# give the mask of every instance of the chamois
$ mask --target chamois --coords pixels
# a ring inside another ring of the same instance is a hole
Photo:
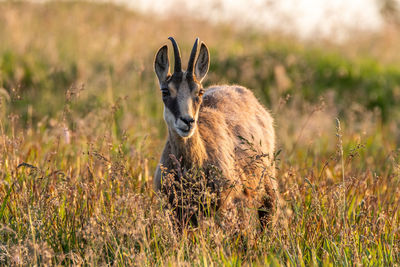
[[[173,46],[175,61],[173,74],[170,73],[168,53],[168,46],[164,45],[158,51],[155,57],[154,68],[158,79],[164,105],[164,119],[168,128],[168,137],[158,166],[154,176],[154,186],[156,191],[162,190],[165,176],[170,173],[177,180],[179,175],[197,167],[202,168],[206,175],[206,179],[212,183],[216,177],[208,172],[212,168],[216,168],[227,183],[222,189],[216,202],[216,210],[223,213],[229,213],[233,209],[242,209],[236,213],[248,218],[248,211],[253,210],[258,216],[263,229],[267,222],[273,221],[278,208],[278,196],[274,162],[275,135],[272,117],[258,101],[251,91],[241,86],[235,85],[228,85],[212,86],[203,90],[202,82],[209,69],[209,51],[206,45],[201,41],[198,58],[195,63],[199,42],[197,38],[192,49],[186,71],[182,70],[180,51],[174,38],[168,37]],[[176,171],[178,161],[180,170]]]

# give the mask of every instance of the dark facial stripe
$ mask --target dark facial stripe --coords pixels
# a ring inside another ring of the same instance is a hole
[[[164,98],[163,100],[166,108],[168,108],[175,118],[176,119],[180,117],[180,112],[179,108],[178,101],[177,97],[167,96],[169,97]],[[178,90],[182,81],[183,77],[183,73],[181,72],[175,72],[173,74],[168,81],[168,83],[172,83],[174,87],[177,91]]]
[[[166,109],[167,107],[174,116],[176,120],[178,118],[180,117],[180,112],[179,108],[178,101],[177,97],[171,97],[164,99],[164,102]]]

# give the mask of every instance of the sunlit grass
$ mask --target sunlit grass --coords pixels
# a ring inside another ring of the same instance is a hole
[[[376,48],[384,45],[378,42],[369,56],[362,52],[354,56],[356,45],[337,47],[321,44],[308,45],[289,38],[274,37],[252,32],[238,32],[226,26],[214,26],[201,22],[177,18],[164,21],[109,5],[81,3],[47,4],[1,3],[2,16],[0,29],[0,265],[57,264],[184,265],[238,265],[254,263],[260,265],[394,265],[400,262],[399,206],[400,162],[399,142],[400,65],[379,57]],[[199,228],[177,233],[165,203],[152,190],[152,177],[165,137],[162,106],[152,66],[154,54],[170,34],[176,36],[185,58],[196,35],[209,45],[211,53],[211,68],[206,84],[223,83],[237,83],[251,88],[275,117],[278,140],[277,177],[284,205],[280,223],[253,239],[245,235],[230,235],[218,226],[218,218],[204,218]],[[366,44],[359,42],[360,51],[364,51]],[[342,128],[337,129],[337,117]]]

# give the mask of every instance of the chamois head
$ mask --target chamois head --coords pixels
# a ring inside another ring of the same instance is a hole
[[[199,110],[202,100],[202,96],[204,92],[201,82],[207,73],[209,66],[209,52],[207,47],[202,41],[199,54],[195,64],[194,64],[197,52],[198,44],[198,37],[196,39],[189,58],[188,66],[186,71],[182,70],[180,53],[179,48],[173,37],[168,38],[172,42],[174,53],[175,61],[173,74],[170,73],[168,54],[168,49],[167,45],[162,46],[158,51],[155,58],[154,67],[156,74],[158,78],[164,104],[164,118],[170,130],[175,131],[180,137],[191,137],[196,129]]]

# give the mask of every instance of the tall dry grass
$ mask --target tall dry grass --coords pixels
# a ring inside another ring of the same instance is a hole
[[[82,264],[101,265],[210,265],[270,264],[275,265],[395,265],[400,261],[399,223],[400,141],[398,115],[400,65],[395,61],[399,35],[366,36],[339,46],[327,43],[306,44],[282,36],[235,30],[226,25],[211,26],[206,22],[180,17],[162,20],[106,4],[76,3],[56,3],[40,4],[7,2],[0,5],[0,154],[0,265],[78,265]],[[152,192],[152,174],[160,154],[165,132],[162,116],[162,105],[152,68],[153,55],[170,34],[180,41],[184,59],[196,35],[206,42],[211,50],[211,68],[207,83],[235,82],[250,87],[272,112],[275,118],[278,137],[277,177],[280,191],[285,202],[283,217],[275,227],[261,234],[255,240],[244,234],[230,234],[218,226],[218,218],[204,217],[197,229],[190,229],[181,234],[177,232],[164,201]]]

